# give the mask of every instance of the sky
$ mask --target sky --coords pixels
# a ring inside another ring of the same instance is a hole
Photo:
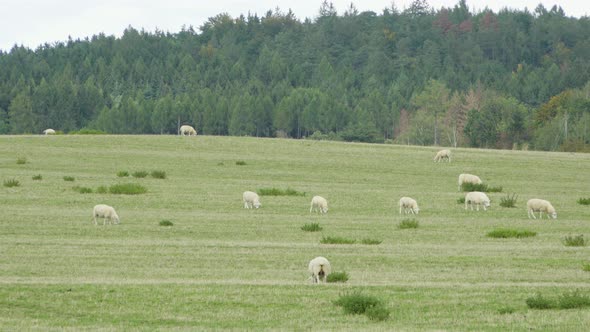
[[[249,13],[263,16],[269,10],[278,8],[284,13],[290,9],[301,22],[306,18],[313,19],[317,17],[322,0],[258,0],[254,1],[238,0],[105,0],[0,0],[0,50],[7,52],[16,44],[34,49],[43,44],[67,41],[68,37],[75,39],[89,37],[102,33],[119,37],[128,26],[140,30],[153,31],[157,29],[165,32],[176,33],[183,27],[193,26],[197,30],[209,18],[221,13],[226,13],[233,17]],[[561,6],[567,16],[580,17],[590,15],[590,1],[586,0],[467,0],[466,3],[472,12],[479,12],[487,7],[495,12],[505,8],[533,11],[541,3],[548,10],[555,5]],[[393,2],[399,10],[406,9],[413,0],[329,0],[341,15],[353,3],[359,12],[370,10],[380,14],[384,8],[390,8]],[[431,8],[454,7],[460,0],[427,0]]]

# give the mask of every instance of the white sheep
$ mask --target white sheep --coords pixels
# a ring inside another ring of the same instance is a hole
[[[179,130],[181,135],[184,136],[186,135],[191,136],[196,136],[197,134],[196,130],[191,126],[189,125],[182,125]]]
[[[309,262],[308,269],[311,274],[312,283],[320,283],[320,281],[325,283],[329,274],[331,273],[331,267],[330,263],[325,257],[320,256],[313,259]]]
[[[105,225],[108,218],[109,222],[109,223],[113,223],[118,224],[120,223],[119,217],[113,207],[103,204],[99,204],[94,206],[93,211],[94,224],[97,225],[97,217],[101,218],[105,218],[103,220],[103,225]]]
[[[439,162],[443,160],[443,159],[447,159],[448,162],[451,162],[451,151],[447,149],[445,149],[438,151],[438,152],[434,158],[434,162]]]
[[[311,202],[310,213],[314,211],[324,214],[328,212],[328,203],[326,199],[320,196],[314,196]]]
[[[43,132],[44,135],[52,135],[56,134],[55,130],[54,130],[50,128],[46,129]]]
[[[461,185],[465,183],[480,184],[483,182],[482,181],[478,176],[470,174],[466,174],[464,173],[459,175],[458,184],[459,185],[458,190],[461,191]]]
[[[536,219],[534,212],[538,211],[540,219],[542,219],[542,214],[544,211],[547,215],[547,218],[557,219],[557,214],[555,209],[549,201],[540,199],[531,199],[527,201],[527,207],[528,217],[531,218]]]
[[[243,196],[244,208],[250,209],[254,207],[254,208],[258,209],[261,205],[259,196],[257,193],[250,191],[244,191]]]
[[[475,192],[470,192],[466,194],[465,199],[465,208],[467,211],[467,207],[468,203],[471,207],[471,210],[473,210],[473,205],[476,205],[477,209],[478,212],[479,210],[479,206],[482,205],[485,212],[487,207],[490,207],[490,200],[486,194],[482,192],[473,191]]]
[[[407,197],[402,197],[399,201],[399,205],[400,209],[399,211],[400,215],[402,213],[402,209],[404,210],[404,214],[410,213],[414,214],[418,214],[419,212],[419,208],[417,202],[413,198]]]

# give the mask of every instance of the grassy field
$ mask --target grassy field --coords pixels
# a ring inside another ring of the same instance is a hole
[[[252,330],[527,330],[582,331],[590,327],[590,309],[550,310],[529,309],[524,300],[539,293],[552,298],[574,290],[590,295],[590,272],[582,270],[590,261],[590,247],[565,247],[563,237],[582,234],[590,239],[590,207],[575,203],[579,198],[590,197],[590,154],[454,149],[452,163],[433,163],[435,148],[314,141],[226,137],[130,136],[0,136],[0,181],[17,180],[20,186],[0,187],[0,330],[184,329],[189,330],[245,329]],[[457,199],[465,195],[457,192],[457,177],[462,172],[478,174],[487,184],[503,187],[503,193],[489,193],[493,205],[487,212],[465,211]],[[375,322],[362,315],[348,315],[332,302],[351,290],[380,298],[391,312],[388,320]],[[308,279],[307,262],[320,254],[331,261],[333,271],[347,272],[351,279],[341,284],[311,285]],[[306,196],[262,196],[260,210],[244,210],[241,192],[261,188],[294,189]],[[558,213],[558,220],[528,220],[525,200],[536,197],[551,200]],[[401,196],[411,196],[420,203],[419,228],[399,229],[398,224],[409,217],[399,215],[397,203]],[[94,226],[91,207],[101,202],[115,207],[121,219],[121,225]],[[149,191],[138,195],[96,194],[96,188],[128,183],[140,184]],[[485,235],[498,227],[537,232],[535,237],[494,239]],[[330,210],[327,215],[309,214],[309,202],[314,194],[328,198]],[[117,172],[166,171],[166,179],[118,177]],[[518,194],[517,208],[500,208],[499,202],[508,193]],[[355,238],[356,244],[319,244],[322,237]],[[303,232],[302,225],[319,222],[322,231]],[[375,245],[361,244],[364,238],[383,241]],[[94,193],[80,193],[75,187],[90,187]],[[160,221],[169,220],[174,226],[159,226]]]

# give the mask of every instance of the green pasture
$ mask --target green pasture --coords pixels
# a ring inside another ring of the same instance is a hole
[[[590,240],[590,206],[577,204],[577,199],[590,197],[590,154],[453,149],[452,163],[433,163],[437,148],[240,137],[120,136],[85,136],[59,135],[55,136],[0,136],[0,181],[18,180],[18,186],[0,188],[0,330],[219,330],[458,330],[487,331],[524,330],[581,331],[590,327],[590,309],[548,310],[529,309],[524,300],[539,293],[551,297],[575,290],[590,296],[590,273],[582,268],[590,262],[590,246],[565,247],[563,237],[582,234]],[[486,184],[503,187],[502,193],[488,193],[493,205],[486,211],[467,211],[456,201],[465,194],[458,192],[457,178],[460,173],[478,174]],[[362,315],[349,315],[332,303],[348,291],[358,291],[380,298],[391,312],[388,320],[375,322]],[[333,271],[348,273],[347,283],[311,285],[306,264],[317,255],[330,259]],[[262,208],[255,210],[243,209],[242,191],[262,188],[291,189],[306,195],[261,196]],[[529,220],[525,203],[530,197],[550,200],[558,212],[558,220]],[[120,216],[121,225],[93,225],[92,206],[101,203],[114,206]],[[97,187],[135,183],[147,188],[147,193],[135,195],[96,193]],[[415,197],[420,207],[419,216],[400,215],[397,203],[401,196]],[[536,236],[521,238],[488,238],[489,231],[506,228],[536,232]],[[327,215],[308,213],[312,196],[321,195],[330,202]],[[166,178],[117,176],[122,173],[165,171]],[[510,192],[518,195],[515,209],[499,207],[500,199]],[[357,240],[355,244],[320,244],[323,237],[340,237]],[[399,229],[398,223],[407,218],[418,220],[419,228]],[[302,231],[302,225],[319,222],[321,232]],[[92,194],[74,190],[75,186],[92,188]],[[381,240],[380,244],[362,244],[363,239]],[[162,220],[169,220],[174,226],[159,226]]]

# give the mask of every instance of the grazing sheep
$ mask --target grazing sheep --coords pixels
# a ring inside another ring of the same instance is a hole
[[[488,210],[485,208],[490,206],[490,200],[486,194],[482,192],[478,192],[476,191],[474,192],[470,192],[466,194],[465,199],[465,208],[467,211],[467,207],[468,203],[471,207],[471,210],[473,210],[473,205],[477,205],[477,211],[479,211],[479,206],[482,205],[485,212],[486,211]]]
[[[557,219],[557,215],[556,211],[549,201],[544,200],[540,199],[531,199],[527,201],[527,207],[528,217],[531,218],[536,219],[534,212],[538,211],[539,213],[540,219],[542,219],[542,212],[546,212],[548,220],[550,218]]]
[[[325,257],[320,256],[313,259],[309,262],[308,269],[311,274],[312,283],[320,283],[320,281],[326,282],[328,276],[331,272],[331,267],[330,263]]]
[[[482,181],[478,176],[470,174],[468,174],[462,173],[464,174],[460,174],[459,177],[458,181],[459,189],[457,190],[461,191],[461,187],[463,183],[481,184],[483,182]]]
[[[328,203],[326,199],[320,196],[314,196],[311,202],[310,213],[314,211],[314,210],[320,213],[324,214],[328,212]]]
[[[49,129],[45,129],[43,132],[44,135],[52,135],[56,134],[55,130],[48,128]]]
[[[186,135],[191,136],[196,136],[197,134],[196,130],[191,126],[189,125],[182,125],[179,130],[181,135],[184,136]]]
[[[414,214],[418,214],[419,212],[419,208],[417,204],[416,200],[413,199],[409,197],[402,197],[399,201],[399,205],[400,209],[399,211],[400,215],[402,213],[402,209],[404,210],[404,214],[410,213]]]
[[[104,218],[103,221],[103,225],[105,225],[108,218],[109,222],[109,223],[113,223],[118,224],[120,223],[119,217],[113,207],[103,204],[99,204],[95,206],[94,205],[93,212],[94,224],[97,225],[97,217]]]
[[[244,191],[243,196],[244,208],[250,209],[254,207],[254,208],[258,209],[261,205],[258,194],[254,192],[250,191]]]
[[[438,152],[434,158],[434,162],[439,162],[443,160],[443,159],[447,159],[448,162],[451,162],[451,151],[447,149],[445,149],[438,151]]]

